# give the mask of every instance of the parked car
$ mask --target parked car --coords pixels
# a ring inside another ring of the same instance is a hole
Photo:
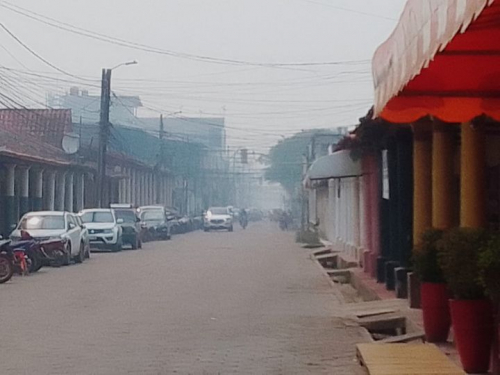
[[[204,219],[204,231],[207,232],[211,230],[218,229],[223,229],[233,232],[233,216],[230,211],[228,207],[211,207],[206,213]]]
[[[144,206],[139,208],[141,224],[144,229],[145,227],[145,240],[149,241],[154,240],[171,240],[171,230],[170,225],[167,219],[167,212],[163,206]]]
[[[24,215],[16,228],[11,234],[10,238],[14,241],[20,241],[22,237],[21,231],[26,231],[34,239],[40,241],[45,241],[51,239],[59,238],[64,240],[68,249],[68,257],[65,261],[66,265],[72,259],[79,263],[89,256],[89,248],[88,243],[85,238],[85,229],[81,226],[79,221],[75,214],[67,212],[51,211],[44,211],[42,212],[31,212]]]
[[[114,210],[110,209],[88,209],[80,212],[80,216],[84,224],[88,230],[89,236],[90,246],[94,248],[111,250],[115,252],[122,250],[123,243],[121,223],[122,225],[124,219],[117,219]]]
[[[141,225],[141,219],[137,216],[137,212],[131,205],[125,204],[112,204],[110,207],[114,209],[117,220],[124,220],[120,225],[122,229],[122,238],[123,244],[129,244],[133,250],[142,248],[143,234],[144,230]]]

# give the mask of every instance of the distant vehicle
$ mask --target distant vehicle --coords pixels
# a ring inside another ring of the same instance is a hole
[[[230,211],[229,207],[211,207],[206,213],[204,219],[204,231],[207,232],[211,230],[223,229],[233,232],[233,216]]]
[[[14,241],[21,241],[22,237],[21,231],[25,231],[34,239],[38,241],[45,241],[51,239],[61,239],[65,241],[67,247],[66,252],[68,258],[64,260],[64,264],[69,264],[70,260],[73,259],[80,264],[88,255],[89,248],[85,238],[85,231],[80,225],[80,223],[73,213],[56,211],[43,211],[41,212],[31,212],[24,215],[16,228],[11,234],[10,238]]]
[[[142,248],[143,232],[146,231],[142,228],[140,219],[137,215],[137,212],[131,204],[111,204],[110,207],[114,210],[117,220],[124,220],[120,225],[122,229],[122,238],[123,244],[129,244],[133,250],[140,249]]]
[[[123,219],[117,219],[114,210],[110,209],[88,209],[80,212],[80,217],[88,230],[90,245],[95,248],[102,249],[108,249],[117,252],[122,250],[123,243],[121,223],[123,225]]]
[[[144,235],[145,241],[160,240],[171,240],[171,227],[168,221],[167,212],[163,206],[144,206],[139,208],[141,225],[146,230]]]

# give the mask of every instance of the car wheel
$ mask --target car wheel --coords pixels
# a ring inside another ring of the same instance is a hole
[[[208,232],[211,230],[208,228],[204,228],[204,232]]]
[[[132,242],[131,240],[131,249],[133,250],[137,250],[139,247],[139,240],[137,235],[133,240]]]
[[[83,262],[85,258],[85,246],[84,242],[81,242],[80,246],[80,250],[77,256],[74,258],[76,263],[83,263]]]
[[[66,246],[66,251],[64,255],[63,261],[63,265],[66,266],[68,266],[71,262],[71,244],[68,242]]]
[[[123,244],[122,243],[122,239],[120,238],[118,242],[113,246],[112,251],[114,252],[118,252],[122,251]]]
[[[231,226],[228,228],[228,232],[233,232],[233,226]]]

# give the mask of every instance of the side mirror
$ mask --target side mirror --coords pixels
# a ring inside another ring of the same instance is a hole
[[[136,217],[136,221],[137,223],[141,222],[141,219],[138,217]]]

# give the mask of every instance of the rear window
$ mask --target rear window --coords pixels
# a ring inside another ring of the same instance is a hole
[[[20,224],[20,229],[29,230],[50,230],[65,229],[65,223],[64,218],[61,214],[57,216],[30,216],[22,220]]]
[[[85,223],[112,223],[114,222],[113,215],[109,212],[87,212],[82,215],[82,221]]]
[[[164,215],[163,211],[157,210],[152,210],[148,211],[144,211],[142,215],[143,222],[144,221],[157,221],[164,220]]]
[[[136,217],[137,219],[136,215],[133,210],[115,210],[115,214],[117,219],[124,219],[122,220],[126,223],[134,223],[137,221]]]

